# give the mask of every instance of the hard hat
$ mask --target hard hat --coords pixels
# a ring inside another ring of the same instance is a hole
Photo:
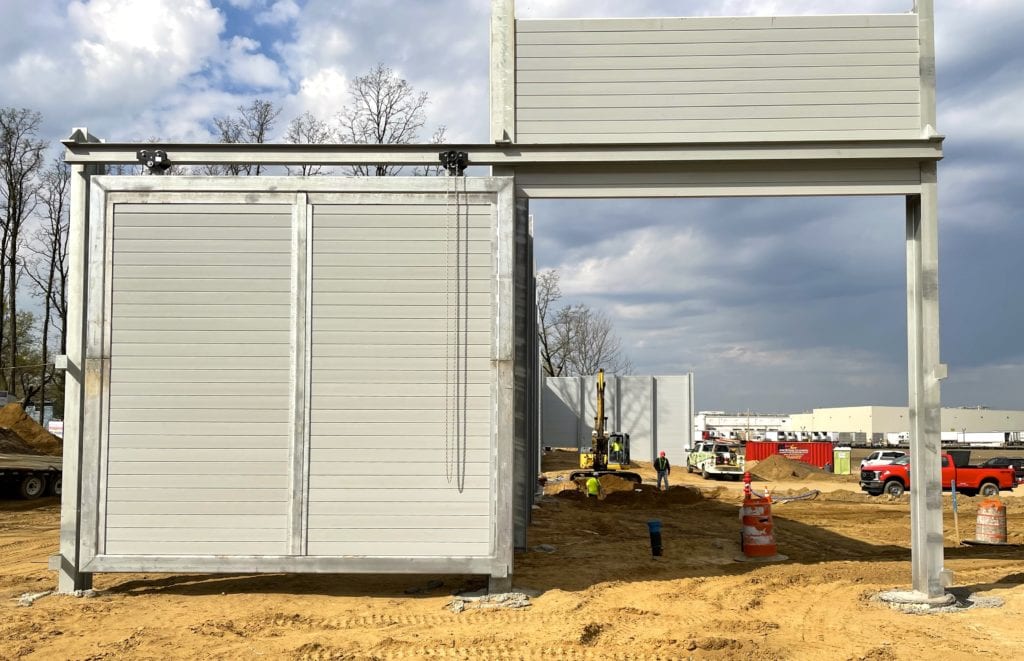
[[[666,454],[665,451],[661,451],[659,454],[660,457],[665,457]]]

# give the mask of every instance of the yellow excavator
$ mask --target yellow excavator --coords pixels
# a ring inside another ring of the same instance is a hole
[[[600,369],[597,375],[597,384],[596,413],[592,435],[592,445],[590,453],[580,452],[580,470],[570,473],[570,479],[575,480],[581,477],[599,477],[603,475],[614,475],[640,484],[642,479],[639,474],[623,469],[630,467],[629,444],[629,433],[608,433],[606,429],[607,421],[605,414],[605,389],[604,370]]]

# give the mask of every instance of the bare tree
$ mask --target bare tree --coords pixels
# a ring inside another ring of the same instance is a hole
[[[40,346],[40,376],[37,387],[40,391],[39,422],[43,425],[43,419],[47,386],[58,377],[50,363],[51,332],[56,331],[59,344],[59,353],[65,353],[65,342],[67,326],[67,309],[66,286],[68,271],[67,241],[69,216],[70,167],[58,158],[43,172],[37,197],[42,208],[41,222],[28,246],[34,257],[25,265],[25,271],[34,285],[35,295],[43,300]],[[63,392],[62,384],[57,382],[57,391]]]
[[[332,142],[336,139],[336,132],[330,127],[328,123],[318,118],[307,110],[300,116],[293,119],[289,124],[285,137],[286,142],[297,144],[324,144]],[[288,173],[306,176],[313,175],[328,174],[321,165],[308,165],[304,164],[298,167],[285,167]]]
[[[6,372],[0,370],[7,388],[12,391],[15,387],[19,352],[18,341],[21,336],[18,329],[17,286],[21,263],[18,256],[23,243],[22,230],[26,221],[32,213],[37,202],[38,178],[48,143],[38,138],[38,131],[42,121],[41,113],[28,109],[0,108],[0,203],[3,215],[0,235],[0,323],[0,346],[4,345],[5,334],[9,358]]]
[[[266,143],[276,120],[281,112],[281,108],[276,108],[272,102],[261,99],[255,99],[248,105],[238,106],[238,116],[215,117],[213,121],[218,133],[218,143]],[[202,169],[204,173],[214,175],[259,175],[264,167],[259,164],[230,164],[222,166],[206,166]]]
[[[446,171],[439,161],[439,164],[420,167],[415,168],[413,174],[416,176],[446,176]],[[445,142],[447,127],[441,124],[434,132],[431,137],[429,144],[441,145]]]
[[[627,374],[632,371],[632,364],[622,349],[621,341],[614,332],[610,318],[603,312],[591,310],[588,306],[580,304],[564,306],[556,309],[554,304],[562,298],[558,271],[545,269],[537,274],[537,309],[540,326],[539,341],[542,367],[548,376],[570,376],[595,374],[600,367],[610,373]]]
[[[351,104],[344,107],[339,114],[339,137],[342,142],[360,144],[407,144],[416,140],[419,131],[425,124],[425,108],[428,102],[427,92],[417,92],[406,80],[399,77],[391,68],[379,63],[367,74],[353,79],[349,86]],[[350,168],[350,174],[362,176],[384,176],[398,174],[402,166],[379,164],[354,166]]]

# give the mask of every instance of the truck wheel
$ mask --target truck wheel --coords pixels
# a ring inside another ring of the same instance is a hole
[[[706,469],[707,468],[702,468],[701,473],[702,478],[706,480],[710,479],[710,475]]]
[[[886,494],[895,498],[902,496],[905,491],[904,485],[900,482],[896,480],[891,480],[886,482],[883,489]]]
[[[62,494],[62,476],[58,475],[59,476],[54,477],[49,480],[48,489],[49,495],[60,497]]]
[[[985,497],[992,497],[998,495],[999,491],[999,487],[998,484],[991,482],[983,482],[980,487],[978,493]]]
[[[22,479],[19,485],[19,494],[21,498],[28,500],[39,498],[45,492],[46,482],[43,477],[35,475],[28,475]]]

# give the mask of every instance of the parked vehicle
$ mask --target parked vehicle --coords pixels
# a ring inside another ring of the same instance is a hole
[[[45,495],[61,496],[62,484],[62,458],[45,455],[0,454],[0,486],[4,487],[4,491],[13,491],[13,495],[25,499],[35,499]]]
[[[688,453],[686,461],[688,473],[699,472],[705,479],[716,478],[728,478],[739,480],[744,472],[744,459],[738,454],[738,446],[720,442],[702,442],[697,443],[693,450]]]
[[[957,466],[952,455],[948,453],[941,455],[941,488],[948,491],[954,483],[958,491],[968,496],[980,494],[987,497],[996,495],[1002,490],[1012,490],[1017,483],[1014,471],[1008,468],[978,467],[966,465]],[[901,496],[911,485],[910,456],[897,458],[890,464],[867,464],[860,471],[860,487],[866,492],[875,496],[885,493],[891,496]]]
[[[859,463],[862,469],[868,464],[886,464],[891,463],[898,458],[907,456],[907,453],[903,451],[887,450],[879,450],[871,453]]]
[[[993,457],[983,462],[978,466],[983,467],[1006,468],[1014,470],[1016,478],[1018,484],[1024,483],[1024,457]]]

